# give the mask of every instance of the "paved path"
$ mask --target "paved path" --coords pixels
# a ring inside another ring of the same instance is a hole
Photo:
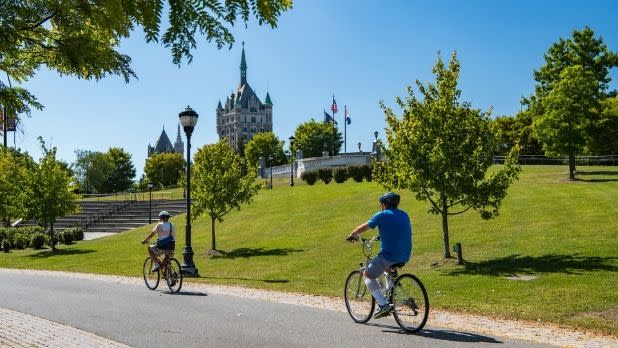
[[[284,303],[278,303],[213,293],[204,290],[208,285],[186,284],[180,294],[172,295],[162,291],[149,291],[137,279],[108,277],[98,280],[60,274],[0,270],[0,307],[16,312],[28,314],[26,322],[34,317],[43,318],[62,325],[46,322],[48,330],[56,330],[56,336],[68,336],[66,325],[77,329],[70,334],[84,334],[79,347],[112,345],[119,342],[135,347],[163,347],[168,346],[202,347],[211,346],[255,347],[288,347],[292,346],[315,347],[411,346],[418,347],[459,347],[463,346],[512,347],[547,347],[537,343],[428,326],[420,335],[409,335],[402,333],[391,318],[374,321],[367,325],[354,324],[346,313]],[[0,337],[12,335],[19,325],[0,325]],[[45,331],[37,324],[31,324],[31,329],[36,332]],[[95,339],[114,340],[96,344]]]

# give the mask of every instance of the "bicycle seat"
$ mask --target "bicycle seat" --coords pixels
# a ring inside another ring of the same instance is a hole
[[[400,268],[404,266],[405,264],[405,262],[400,262],[402,263],[397,263],[390,266],[392,268]]]

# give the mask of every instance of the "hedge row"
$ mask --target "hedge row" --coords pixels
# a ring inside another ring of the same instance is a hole
[[[372,180],[372,166],[368,164],[364,164],[362,165],[353,165],[344,167],[328,168],[321,168],[317,170],[308,171],[301,174],[301,179],[311,186],[316,183],[318,179],[322,180],[326,185],[333,179],[338,183],[342,183],[351,178],[356,182],[362,182],[363,180],[370,181]]]
[[[41,249],[46,245],[50,246],[50,239],[44,228],[39,226],[26,226],[28,227],[10,228],[0,228],[0,247],[4,252],[8,252],[12,249],[24,249],[29,247],[35,249]],[[67,244],[71,244],[76,241],[84,240],[84,229],[77,227],[73,228],[69,228],[56,233],[57,239],[59,243]]]

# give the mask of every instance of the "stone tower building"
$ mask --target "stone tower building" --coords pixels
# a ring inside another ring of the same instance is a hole
[[[265,132],[272,132],[273,127],[272,114],[272,109],[273,105],[268,91],[263,104],[247,82],[247,67],[243,42],[240,69],[240,84],[236,91],[227,97],[224,105],[219,101],[216,111],[217,132],[219,136],[219,139],[228,138],[230,144],[233,148],[237,149],[241,141],[245,145],[256,133]]]

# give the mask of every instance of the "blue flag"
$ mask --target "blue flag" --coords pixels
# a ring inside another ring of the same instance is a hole
[[[325,110],[324,113],[324,121],[325,123],[330,122],[334,122],[334,124],[338,124],[337,123],[330,114],[328,114]]]

